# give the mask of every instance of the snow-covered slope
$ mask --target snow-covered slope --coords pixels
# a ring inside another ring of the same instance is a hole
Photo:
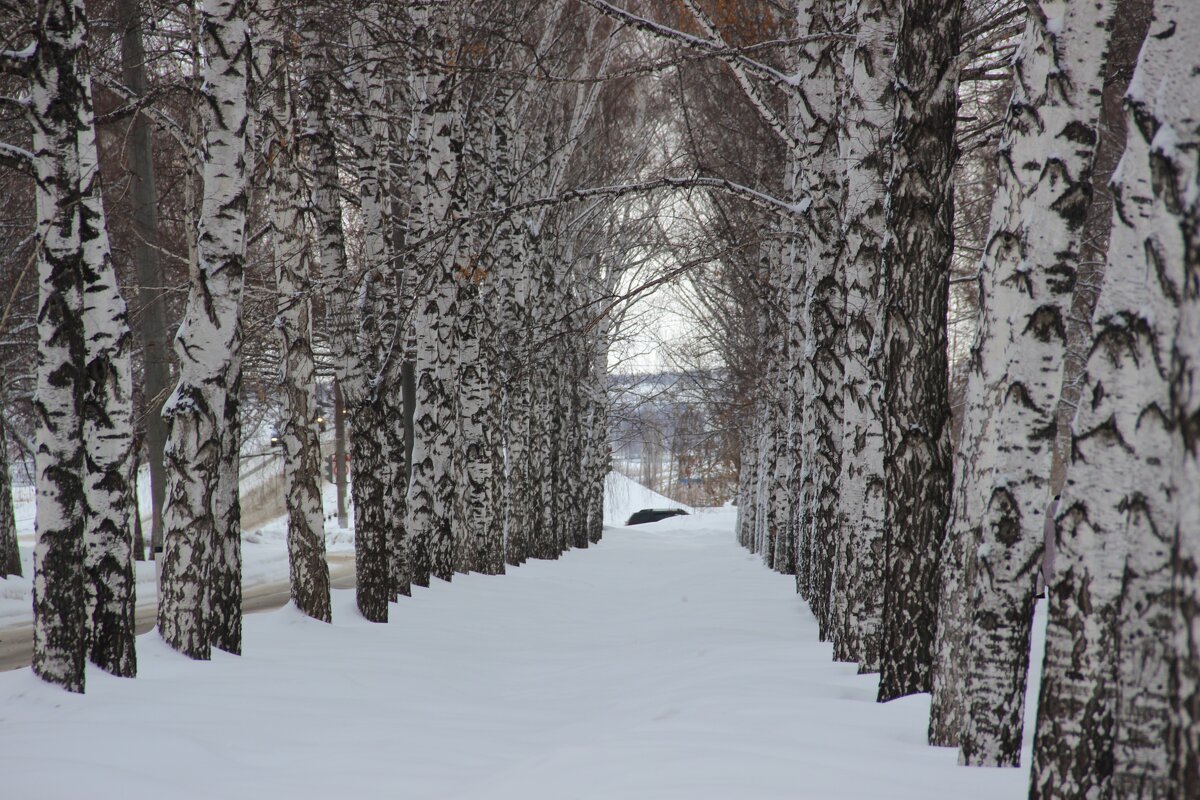
[[[147,800],[380,797],[508,800],[692,800],[845,798],[1015,800],[1025,795],[1028,770],[960,769],[954,751],[926,747],[927,695],[876,705],[876,677],[858,675],[853,665],[832,663],[830,645],[818,643],[816,623],[794,592],[793,578],[774,573],[733,543],[734,510],[724,509],[635,528],[609,528],[600,544],[553,561],[532,561],[504,576],[457,576],[391,606],[392,623],[372,626],[355,613],[352,591],[335,591],[333,625],[310,621],[291,608],[246,618],[244,657],[216,653],[212,662],[192,662],[167,649],[152,633],[139,639],[140,678],[120,680],[90,669],[86,696],[70,695],[35,679],[28,669],[0,674],[0,773],[5,797]]]
[[[605,524],[615,526],[623,526],[631,513],[644,508],[679,508],[692,513],[694,509],[650,490],[644,486],[617,472],[610,472],[607,478],[605,488]]]

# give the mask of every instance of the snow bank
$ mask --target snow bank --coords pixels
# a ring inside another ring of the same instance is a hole
[[[633,512],[646,508],[679,508],[693,514],[694,509],[650,490],[644,486],[615,471],[607,476],[605,487],[605,507],[604,511],[605,523],[612,526],[624,526],[626,521]]]

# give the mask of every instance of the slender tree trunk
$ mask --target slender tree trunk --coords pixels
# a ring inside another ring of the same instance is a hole
[[[386,440],[382,411],[375,394],[379,387],[372,381],[379,372],[373,349],[378,333],[374,302],[378,284],[385,278],[370,268],[360,275],[353,275],[347,263],[343,226],[338,155],[328,108],[333,78],[324,40],[323,23],[314,13],[303,20],[301,35],[304,51],[305,97],[307,106],[306,135],[314,177],[313,205],[326,298],[327,327],[335,349],[335,370],[351,422],[352,493],[355,516],[356,598],[359,611],[369,622],[387,622],[391,586],[389,537],[387,525]],[[370,173],[364,183],[373,192],[378,177],[377,164],[364,160]]]
[[[844,299],[839,254],[839,224],[842,193],[837,134],[838,66],[841,62],[838,39],[825,39],[800,46],[799,70],[804,77],[801,124],[805,143],[800,180],[802,191],[811,201],[800,239],[795,268],[804,270],[802,326],[804,331],[804,351],[791,353],[790,369],[802,369],[803,461],[800,471],[799,525],[808,543],[809,563],[807,598],[818,621],[821,640],[828,640],[830,633],[829,607],[833,568],[833,552],[838,534],[838,482],[841,474]],[[799,34],[815,37],[839,28],[838,5],[832,0],[809,0],[799,16]]]
[[[339,528],[346,529],[349,524],[347,504],[347,453],[346,408],[343,393],[339,381],[335,378],[333,384],[334,408],[334,424],[335,446],[333,471],[337,498],[337,520]]]
[[[132,118],[126,144],[127,155],[131,177],[130,192],[134,236],[133,257],[137,270],[139,311],[135,316],[137,331],[143,350],[142,417],[151,491],[151,558],[162,546],[162,518],[166,481],[164,454],[167,429],[162,417],[162,406],[168,392],[169,366],[164,279],[159,256],[157,201],[151,127],[144,113]],[[145,67],[146,58],[142,40],[142,12],[139,0],[118,0],[117,11],[123,25],[121,48],[122,78],[129,90],[137,97],[143,97],[147,90]]]
[[[1049,619],[1032,780],[1034,797],[1102,796],[1149,798],[1180,796],[1172,793],[1168,758],[1169,670],[1174,613],[1171,602],[1171,560],[1180,508],[1173,458],[1179,455],[1174,421],[1169,414],[1172,372],[1171,356],[1184,280],[1184,244],[1163,152],[1174,152],[1175,129],[1195,131],[1194,81],[1182,59],[1195,52],[1196,10],[1192,3],[1159,1],[1129,91],[1130,124],[1127,147],[1114,180],[1115,208],[1109,256],[1093,321],[1095,337],[1088,359],[1081,403],[1073,425],[1072,456],[1058,516],[1056,574],[1050,588]]]
[[[418,298],[415,319],[416,351],[415,435],[407,500],[406,528],[418,547],[428,553],[428,574],[449,581],[454,571],[456,541],[450,517],[456,479],[452,471],[455,430],[454,363],[454,321],[458,315],[456,275],[461,244],[456,233],[421,249],[421,267],[430,271],[425,292]],[[449,8],[413,9],[416,41],[428,50],[422,54],[427,72],[418,79],[422,89],[418,147],[426,153],[421,172],[414,182],[414,225],[413,236],[415,240],[455,217],[462,209],[457,176],[462,145],[462,130],[454,84],[442,70],[448,46]],[[426,571],[424,564],[414,564],[414,576]]]
[[[210,590],[217,547],[227,530],[217,499],[226,447],[227,397],[236,387],[245,251],[246,188],[247,104],[250,42],[243,5],[232,0],[205,0],[201,10],[202,45],[205,56],[201,104],[204,122],[201,156],[204,188],[196,236],[198,264],[175,346],[180,365],[179,383],[164,409],[169,431],[165,456],[168,467],[167,497],[164,515],[165,549],[160,578],[159,631],[169,646],[192,658],[207,659],[210,654]]]
[[[281,9],[260,2],[260,10],[270,28],[269,43],[273,50],[268,72],[274,82],[270,89],[266,136],[270,140],[269,175],[273,253],[277,291],[276,327],[279,338],[284,406],[282,432],[291,598],[299,610],[311,617],[325,621],[331,620],[329,572],[325,556],[325,537],[321,482],[321,454],[317,424],[316,369],[312,346],[312,270],[309,253],[311,231],[300,173],[299,128],[288,72],[289,27],[278,18]]]
[[[22,575],[22,571],[12,498],[12,486],[8,455],[7,425],[0,419],[0,578]],[[4,374],[0,371],[0,388],[4,385]]]
[[[949,274],[953,244],[951,175],[955,159],[954,143],[961,0],[910,0],[905,6],[898,29],[894,68],[897,110],[892,140],[893,163],[888,187],[885,240],[881,268],[884,328],[877,334],[884,349],[883,404],[886,545],[879,701],[930,690],[933,640],[936,617],[938,551],[943,537],[951,495],[950,418],[946,346],[946,319]]]

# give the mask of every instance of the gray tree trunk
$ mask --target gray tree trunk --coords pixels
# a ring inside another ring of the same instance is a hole
[[[7,425],[0,420],[0,578],[11,576],[21,576],[22,573],[12,497],[11,473],[8,458]],[[3,373],[0,373],[0,388],[4,383]]]
[[[126,146],[131,178],[130,192],[134,236],[133,257],[137,270],[139,311],[135,316],[137,331],[143,350],[142,418],[151,492],[151,557],[156,558],[162,543],[162,519],[166,480],[164,456],[166,425],[162,418],[162,407],[168,393],[169,367],[164,278],[160,262],[156,188],[151,129],[146,115],[138,113],[131,120]],[[134,97],[142,97],[146,94],[145,54],[142,38],[142,12],[139,0],[118,0],[117,9],[123,27],[121,47],[122,79]]]

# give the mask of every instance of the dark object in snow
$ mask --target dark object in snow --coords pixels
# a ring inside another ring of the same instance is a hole
[[[656,522],[669,517],[689,514],[684,509],[642,509],[631,515],[625,525],[632,525]]]

